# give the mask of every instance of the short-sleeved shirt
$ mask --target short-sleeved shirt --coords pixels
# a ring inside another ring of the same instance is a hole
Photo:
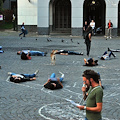
[[[103,101],[103,89],[99,86],[98,86],[94,88],[90,88],[90,90],[88,92],[88,96],[86,102],[86,107],[96,107],[97,105],[97,103],[102,103]],[[101,118],[101,112],[95,112],[86,110],[86,116],[88,120],[100,120]]]
[[[55,83],[56,85],[55,89],[61,89],[62,87],[59,83],[58,81],[52,81],[48,82],[45,86],[44,84],[44,87],[50,89],[50,85],[51,83]]]

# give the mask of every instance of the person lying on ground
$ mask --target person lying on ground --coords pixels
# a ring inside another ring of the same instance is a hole
[[[79,52],[70,51],[64,50],[59,50],[55,53],[57,54],[64,55],[83,55],[83,52],[79,53]]]
[[[83,66],[94,66],[98,65],[98,60],[94,60],[94,58],[87,58],[89,59],[84,58],[84,62],[86,64]]]
[[[34,74],[18,74],[10,72],[8,72],[8,74],[10,77],[10,81],[16,83],[24,82],[29,81],[36,80],[36,75],[38,74],[39,70],[36,70]]]
[[[44,87],[52,90],[56,89],[60,89],[63,88],[62,82],[64,78],[64,74],[60,72],[62,74],[60,78],[56,78],[55,73],[52,73],[50,77],[44,85]]]
[[[26,54],[23,52],[22,51],[21,58],[23,60],[31,60],[31,58],[29,54],[30,53]]]
[[[99,55],[98,58],[100,58],[102,60],[109,60],[111,58],[111,54],[115,59],[116,55],[112,53],[114,52],[110,51],[109,55],[106,50],[103,55],[100,57]]]
[[[1,53],[5,52],[2,50],[2,46],[0,46],[0,53]]]
[[[17,54],[17,55],[21,55],[23,51],[24,53],[27,54],[29,53],[30,56],[46,56],[47,52],[36,51],[30,50],[22,50],[22,51],[18,51]]]
[[[120,49],[112,49],[108,48],[108,51],[116,52],[120,52]]]

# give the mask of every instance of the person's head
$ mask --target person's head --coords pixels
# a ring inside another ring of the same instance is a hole
[[[21,51],[19,51],[18,50],[17,55],[20,55]]]
[[[50,83],[50,89],[53,90],[55,89],[56,85],[55,83]]]
[[[87,70],[85,70],[82,75],[83,79],[83,83],[84,81],[88,87],[94,85],[92,84],[97,83],[98,85],[99,81],[99,79],[98,81],[99,77],[98,73],[93,70],[89,69]]]
[[[24,21],[22,24],[24,25]]]
[[[85,25],[87,25],[87,21],[85,21]]]
[[[16,76],[11,76],[10,79],[11,82],[16,82],[16,83],[20,82],[21,78]]]

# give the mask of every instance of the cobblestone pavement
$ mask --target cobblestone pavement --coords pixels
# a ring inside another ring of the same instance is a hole
[[[95,67],[85,67],[83,59],[87,58],[86,53],[86,47],[82,38],[83,37],[61,36],[39,36],[35,33],[29,33],[26,38],[22,38],[18,37],[18,32],[8,31],[2,31],[0,34],[0,46],[3,46],[4,53],[0,55],[0,66],[2,67],[0,70],[0,120],[83,120],[85,112],[81,111],[70,103],[65,100],[68,99],[73,100],[78,103],[82,98],[82,93],[81,89],[82,85],[82,72],[87,69],[93,69],[101,74],[102,82],[104,89],[103,109],[102,112],[103,120],[120,120],[120,53],[115,53],[117,57],[110,60],[102,61],[97,58],[100,56],[106,51],[108,47],[115,49],[120,49],[120,39],[119,37],[106,40],[103,36],[99,37],[96,36],[92,37],[92,42],[90,56],[98,60],[99,65]],[[35,81],[21,83],[17,84],[9,82],[9,78],[7,74],[8,72],[25,73],[32,73],[39,68],[39,72]],[[55,72],[58,77],[60,77],[59,71],[62,71],[65,75],[63,84],[64,88],[59,90],[52,91],[44,88],[43,85],[47,80],[51,73]],[[39,56],[32,56],[32,60],[25,61],[21,60],[19,55],[16,54],[16,52],[23,49],[38,50],[48,52],[47,56],[43,57]],[[56,65],[50,65],[50,53],[52,49],[62,49],[80,52],[84,52],[84,56],[70,55],[66,56],[58,55],[56,57]],[[53,41],[51,42],[47,42],[47,37]],[[74,43],[70,42],[71,37]],[[63,38],[64,42],[60,42]]]

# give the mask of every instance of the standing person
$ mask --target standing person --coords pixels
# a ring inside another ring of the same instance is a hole
[[[88,26],[87,22],[86,20],[83,28],[83,36],[85,40],[85,35],[84,35],[86,30]]]
[[[52,73],[50,77],[46,83],[45,82],[44,87],[52,90],[56,89],[60,89],[63,88],[62,82],[64,78],[64,74],[62,73],[60,71],[60,74],[62,74],[61,77],[62,78],[56,78],[55,73]]]
[[[22,31],[19,35],[20,37],[23,33],[23,37],[25,37],[25,30],[24,21],[21,26],[21,31]]]
[[[85,41],[87,53],[87,56],[89,56],[91,44],[91,40],[92,32],[92,26],[91,28],[90,24],[86,30],[85,35]]]
[[[100,85],[99,87],[99,77],[98,73],[92,70],[85,70],[83,73],[82,78],[83,76],[83,82],[84,86],[82,88],[83,93],[84,97],[84,98],[86,101],[86,106],[81,106],[83,105],[77,106],[80,110],[86,110],[86,115],[85,120],[101,120],[102,118],[101,113],[102,109],[103,97],[103,89],[102,89]],[[86,85],[89,89],[87,93],[86,92]]]
[[[108,34],[107,38],[111,38],[110,39],[112,38],[112,32],[113,22],[112,24],[111,20],[109,20],[108,25]]]
[[[92,28],[92,32],[95,36],[95,23],[93,19],[90,23],[90,25]]]

